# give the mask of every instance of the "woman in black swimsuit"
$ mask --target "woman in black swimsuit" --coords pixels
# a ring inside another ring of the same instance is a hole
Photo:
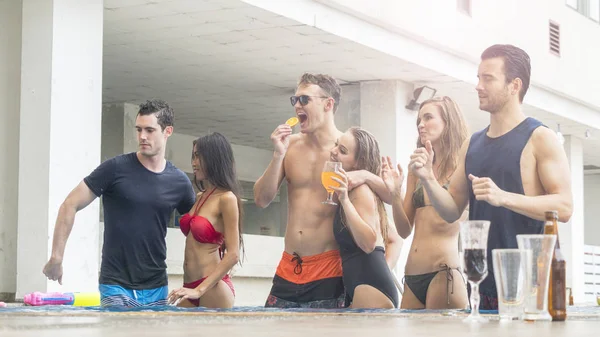
[[[373,136],[362,128],[352,127],[340,137],[331,151],[331,160],[341,162],[343,167],[339,175],[341,179],[332,178],[340,183],[340,187],[333,187],[338,197],[340,206],[334,220],[333,229],[335,238],[338,244],[342,260],[343,280],[346,291],[346,303],[352,308],[398,308],[398,293],[389,265],[395,263],[395,257],[386,255],[386,248],[399,243],[399,239],[394,227],[390,225],[382,202],[366,183],[348,192],[346,171],[359,170],[366,170],[378,176],[381,169],[381,159],[378,144]]]
[[[426,309],[466,308],[468,304],[466,285],[462,276],[458,269],[459,265],[458,242],[459,229],[458,222],[449,224],[442,219],[431,205],[425,191],[416,177],[409,173],[407,179],[406,195],[403,200],[401,196],[402,179],[402,171],[399,164],[397,171],[392,165],[389,157],[383,163],[382,177],[391,194],[394,195],[392,205],[395,224],[401,237],[407,238],[415,227],[413,239],[405,268],[405,286],[400,308],[415,309],[428,308]],[[463,142],[467,139],[468,131],[462,115],[457,104],[448,97],[430,99],[421,104],[417,121],[419,136],[416,147],[424,147],[426,142],[430,142],[435,153],[433,168],[439,183],[447,188],[451,176],[458,165],[457,161]],[[466,219],[467,211],[462,217]]]

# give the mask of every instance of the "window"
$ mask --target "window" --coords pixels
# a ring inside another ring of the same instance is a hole
[[[600,22],[600,0],[566,0],[567,6],[572,8],[583,15],[595,21],[596,22]]]
[[[560,56],[560,27],[558,23],[551,21],[550,20],[549,27],[549,40],[550,52],[558,56]]]
[[[592,0],[578,0],[577,11],[586,16],[589,16],[589,9],[590,1]]]
[[[589,17],[595,21],[598,22],[600,22],[600,0],[590,0],[589,10]]]
[[[287,221],[287,184],[283,182],[275,198],[268,207],[263,209],[257,206],[254,201],[253,190],[254,182],[246,181],[241,181],[243,192],[243,209],[244,213],[243,218],[243,233],[247,234],[283,237],[285,233],[285,228]]]
[[[457,0],[457,8],[459,11],[471,16],[471,0]]]

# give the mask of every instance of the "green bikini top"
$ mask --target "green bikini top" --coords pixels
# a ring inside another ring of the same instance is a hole
[[[425,204],[424,188],[423,187],[419,180],[417,180],[416,186],[415,190],[412,195],[412,199],[413,205],[416,209],[427,206],[431,206],[431,204]],[[441,186],[445,189],[448,190],[449,184],[449,182]]]

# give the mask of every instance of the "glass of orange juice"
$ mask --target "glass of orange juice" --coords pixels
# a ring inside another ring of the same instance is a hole
[[[323,204],[338,205],[332,200],[333,198],[334,190],[330,187],[339,187],[341,184],[331,178],[334,177],[341,179],[341,177],[338,173],[342,166],[340,162],[326,161],[321,175],[322,186],[323,185],[327,191],[328,195],[327,200],[322,202]]]

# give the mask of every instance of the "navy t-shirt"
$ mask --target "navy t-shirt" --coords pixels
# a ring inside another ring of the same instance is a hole
[[[104,239],[99,284],[108,284],[119,285],[129,289],[139,290],[157,288],[168,284],[166,269],[166,241],[167,225],[174,208],[182,215],[191,209],[195,201],[195,194],[190,180],[186,174],[167,161],[164,171],[156,173],[144,168],[135,152],[117,156],[105,161],[83,180],[97,197],[102,196],[104,212]]]

